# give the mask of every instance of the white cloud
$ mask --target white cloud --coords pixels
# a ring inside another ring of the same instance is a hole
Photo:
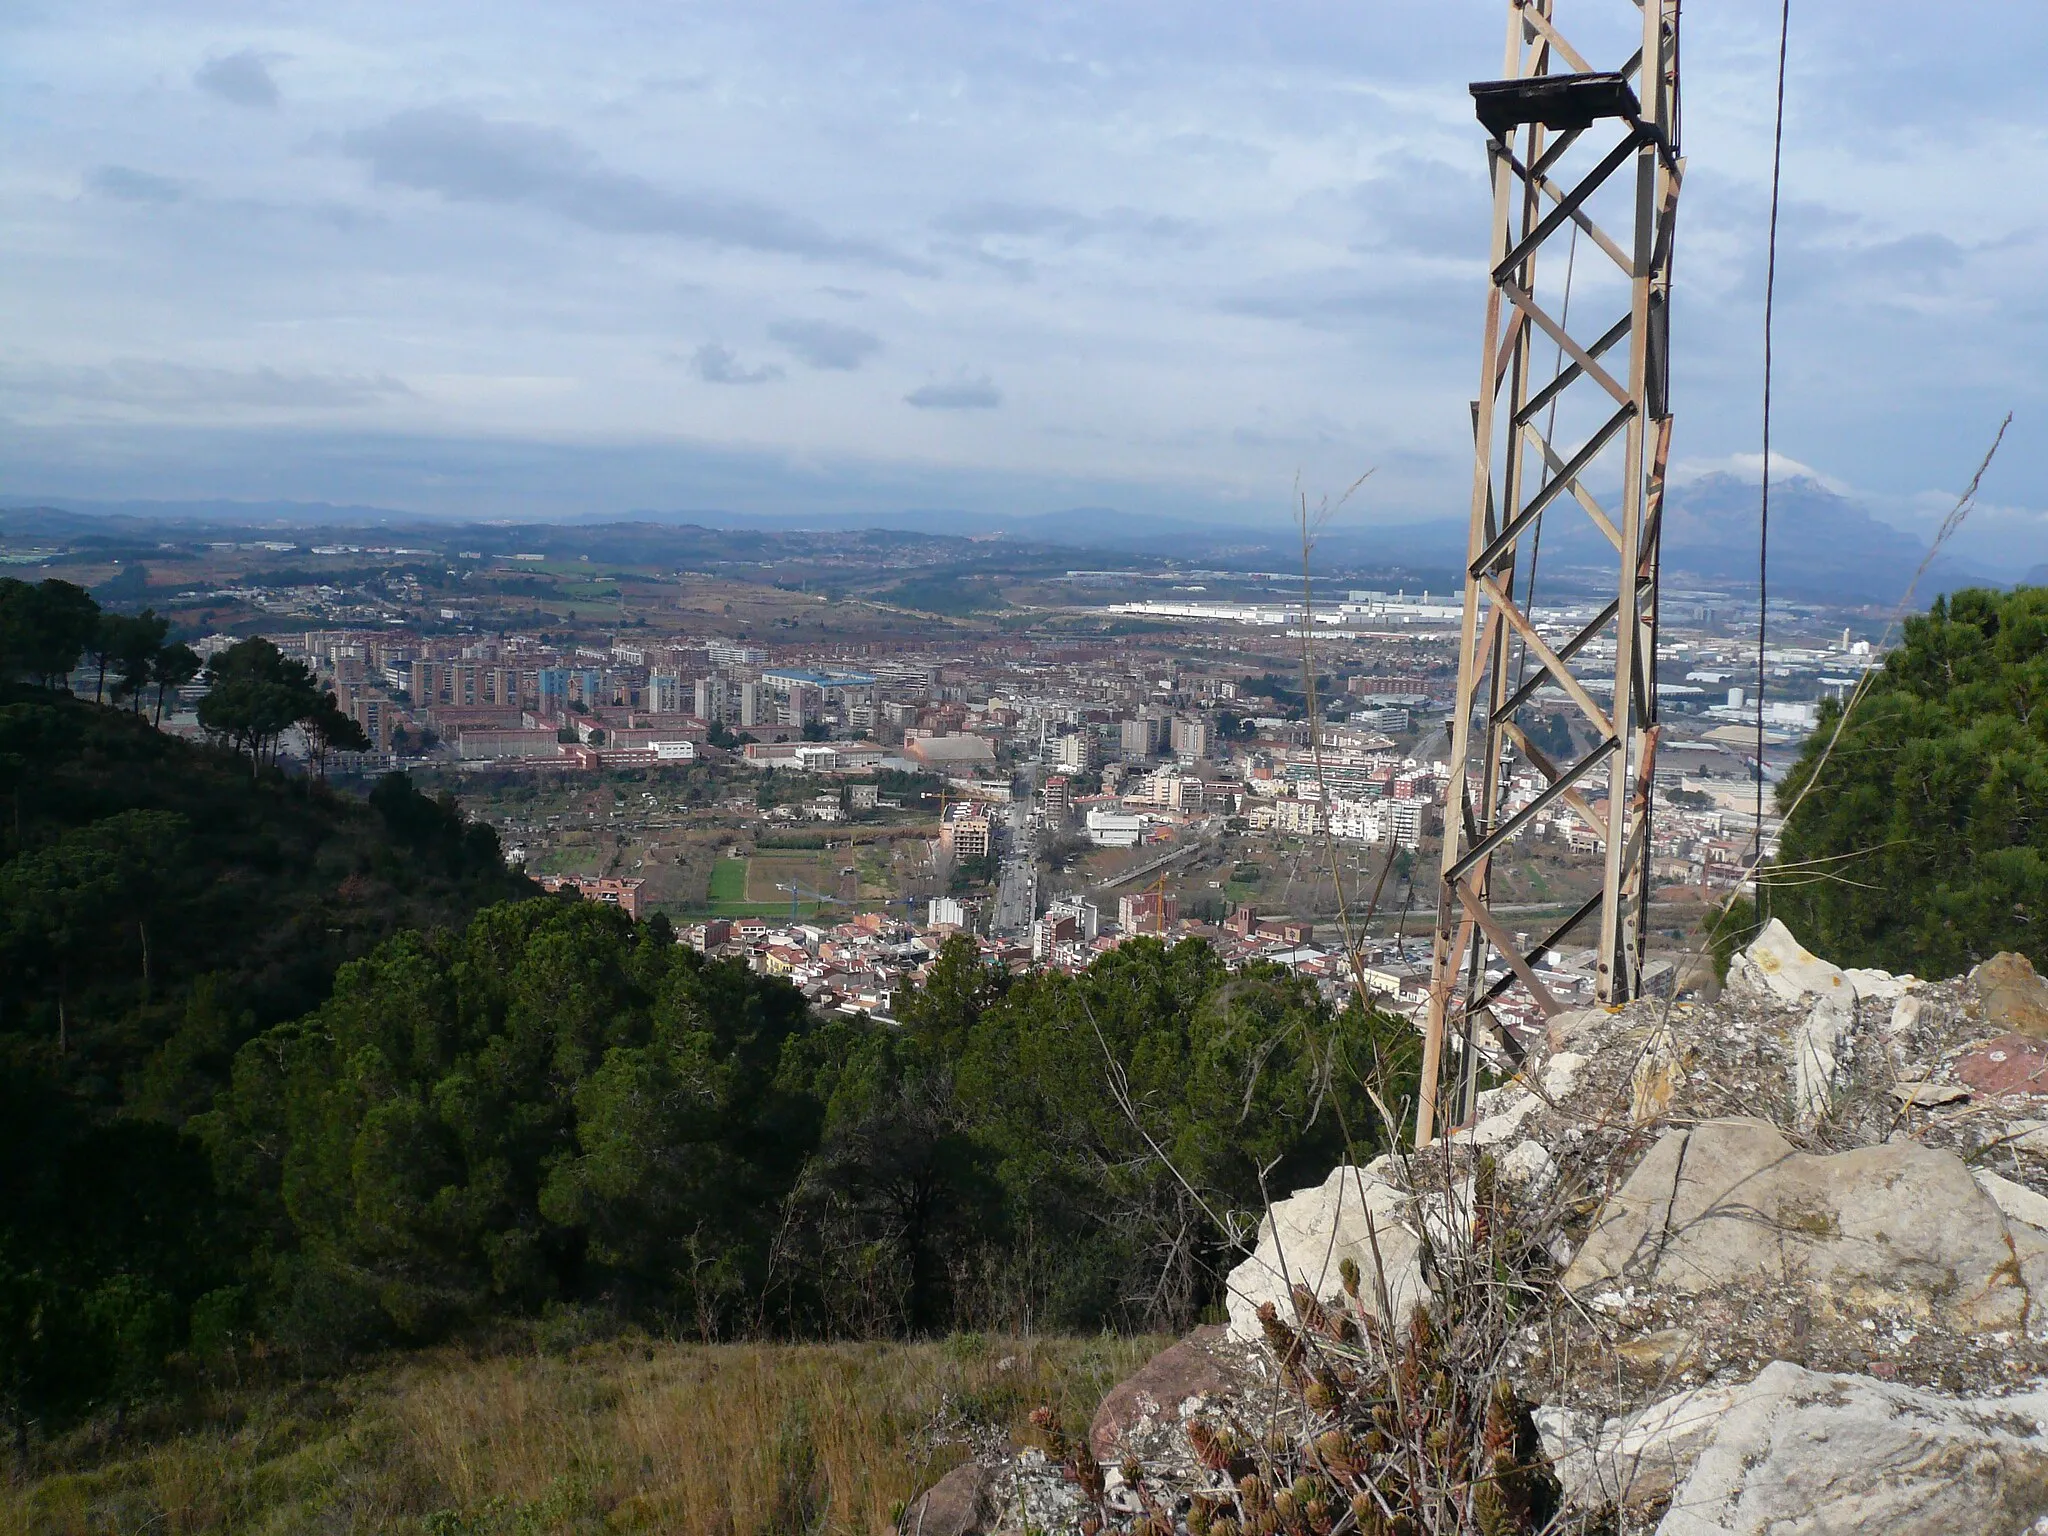
[[[1761,484],[1764,459],[1761,452],[1735,452],[1713,460],[1687,459],[1674,462],[1668,474],[1673,484],[1683,484],[1713,474],[1728,474],[1747,483]],[[1817,467],[1782,454],[1774,449],[1770,456],[1773,482],[1797,478],[1813,480],[1837,495],[1854,497],[1859,494],[1852,484]]]

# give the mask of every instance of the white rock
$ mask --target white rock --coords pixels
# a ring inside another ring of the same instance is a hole
[[[2048,1236],[2004,1215],[1956,1154],[1908,1141],[1826,1155],[1802,1154],[1767,1121],[1739,1117],[1666,1132],[1604,1206],[1562,1282],[1567,1290],[1581,1292],[1630,1282],[1677,1294],[1702,1295],[1733,1285],[1787,1306],[1794,1298],[1855,1314],[1903,1306],[1973,1334],[2048,1324],[2031,1298],[2048,1292]]]
[[[1955,1400],[1854,1375],[1823,1375],[1780,1361],[1769,1365],[1723,1412],[1658,1529],[1658,1536],[1834,1536],[1881,1532],[1888,1536],[1963,1536],[1967,1532],[2023,1532],[2048,1506],[2048,1441],[2041,1432],[2042,1398]]]
[[[2048,1154],[2048,1121],[2033,1119],[2018,1119],[2009,1123],[1996,1139],[2000,1147],[2015,1148],[2039,1154]]]
[[[1586,1036],[1613,1016],[1604,1006],[1563,1011],[1548,1020],[1546,1030],[1548,1041],[1553,1049],[1560,1050],[1573,1042]]]
[[[1483,1148],[1497,1145],[1512,1139],[1519,1134],[1521,1122],[1542,1103],[1535,1095],[1524,1092],[1510,1108],[1481,1120],[1468,1132],[1452,1132],[1453,1141],[1464,1139],[1468,1134],[1472,1146]]]
[[[1922,999],[1908,994],[1898,998],[1884,1026],[1885,1033],[1892,1037],[1904,1036],[1918,1026],[1922,1009]]]
[[[1898,976],[1880,970],[1865,968],[1848,968],[1844,973],[1860,999],[1894,1001],[1901,998],[1911,989],[1919,984],[1918,979],[1910,974]]]
[[[1815,996],[1807,1015],[1788,1041],[1791,1060],[1793,1109],[1799,1129],[1810,1129],[1827,1114],[1836,1088],[1851,1055],[1855,1018],[1853,995],[1840,993]]]
[[[1664,1496],[1684,1480],[1727,1409],[1744,1389],[1724,1386],[1688,1390],[1622,1418],[1602,1420],[1596,1415],[1552,1407],[1537,1408],[1533,1416],[1569,1505],[1582,1511],[1647,1503]]]
[[[1558,1103],[1570,1097],[1579,1085],[1589,1058],[1576,1052],[1564,1051],[1553,1055],[1545,1066],[1541,1082],[1543,1093],[1552,1103]]]
[[[1475,1119],[1482,1120],[1513,1110],[1527,1098],[1529,1090],[1518,1078],[1478,1094],[1475,1101]]]
[[[1424,1193],[1414,1200],[1412,1218],[1438,1253],[1468,1252],[1474,1223],[1474,1185],[1471,1177],[1467,1176],[1453,1182],[1448,1191]]]
[[[1323,1183],[1274,1202],[1261,1228],[1255,1253],[1232,1270],[1228,1278],[1229,1333],[1232,1338],[1245,1343],[1262,1338],[1257,1314],[1260,1303],[1271,1300],[1283,1319],[1295,1319],[1292,1285],[1303,1284],[1320,1299],[1339,1290],[1341,1263],[1347,1256],[1357,1263],[1363,1277],[1362,1296],[1378,1311],[1381,1291],[1376,1281],[1376,1250],[1392,1317],[1401,1320],[1429,1293],[1422,1276],[1414,1200],[1387,1177],[1394,1159],[1384,1156],[1363,1167],[1339,1165]]]
[[[1557,1164],[1550,1152],[1538,1142],[1530,1140],[1519,1143],[1498,1159],[1497,1170],[1504,1182],[1524,1194],[1535,1194],[1548,1187],[1557,1174]]]
[[[1972,1174],[1976,1182],[1990,1197],[2010,1222],[2020,1222],[2048,1236],[2048,1197],[2030,1188],[1983,1168],[1972,1168]]]
[[[1785,1003],[1799,1003],[1806,995],[1840,996],[1854,1001],[1854,988],[1844,971],[1804,949],[1780,920],[1773,917],[1731,966],[1731,978],[1767,991]]]

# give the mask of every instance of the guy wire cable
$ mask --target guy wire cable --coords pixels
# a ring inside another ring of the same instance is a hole
[[[1755,706],[1756,771],[1753,867],[1760,869],[1762,857],[1762,824],[1766,776],[1764,762],[1767,612],[1768,596],[1768,533],[1771,457],[1774,298],[1786,88],[1786,71],[1790,0],[1782,0],[1776,91],[1763,330],[1762,460],[1759,545],[1759,601],[1757,683]]]

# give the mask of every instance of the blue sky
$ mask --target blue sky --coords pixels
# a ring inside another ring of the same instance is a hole
[[[1297,481],[1316,493],[1378,466],[1358,517],[1461,516],[1483,294],[1484,162],[1464,83],[1500,72],[1500,3],[701,3],[29,4],[0,16],[0,305],[0,496],[316,498],[505,517],[699,506],[766,511],[933,505],[1015,514],[1087,503],[1217,518],[1279,518]],[[1780,449],[1902,526],[1931,526],[2009,408],[2017,419],[1968,540],[1977,552],[2048,559],[2043,407],[2048,11],[2014,0],[1959,7],[1796,0],[1780,296]],[[1734,0],[1686,15],[1686,154],[1674,347],[1678,455],[1686,472],[1756,465],[1759,304],[1776,6]],[[1558,0],[1559,20],[1604,48],[1636,15],[1628,0]]]

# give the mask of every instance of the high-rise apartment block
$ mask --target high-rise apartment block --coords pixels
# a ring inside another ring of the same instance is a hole
[[[1053,775],[1045,781],[1042,792],[1044,818],[1049,826],[1062,826],[1070,816],[1072,804],[1071,782],[1065,775]]]
[[[734,687],[724,678],[715,675],[697,679],[694,684],[692,713],[709,722],[727,722],[735,711]]]

